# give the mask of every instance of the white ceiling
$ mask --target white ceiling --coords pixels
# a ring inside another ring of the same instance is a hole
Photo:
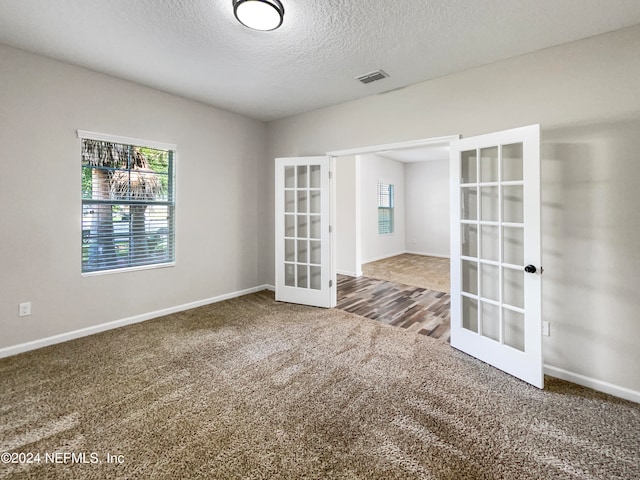
[[[0,42],[82,66],[262,120],[270,120],[398,88],[487,63],[640,23],[640,0],[282,0],[286,11],[282,28],[272,32],[249,31],[235,20],[230,0],[0,0]],[[391,77],[363,86],[354,77],[381,68]]]

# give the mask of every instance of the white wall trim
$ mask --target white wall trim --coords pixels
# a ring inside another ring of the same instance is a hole
[[[343,275],[353,277],[357,277],[355,278],[362,276],[362,275],[361,271],[359,274],[355,272],[348,271],[342,270],[337,270],[336,273],[340,275]]]
[[[428,253],[415,251],[410,251],[408,250],[403,253],[423,256],[427,256],[441,258],[450,258],[450,255],[445,255],[432,253]]]
[[[355,181],[354,190],[355,200],[354,204],[355,214],[355,234],[354,265],[356,269],[356,277],[362,276],[362,221],[361,198],[361,186],[362,182],[361,177],[361,155],[355,155]]]
[[[592,389],[601,392],[605,393],[627,400],[640,403],[640,392],[589,377],[546,364],[544,366],[544,373],[549,376],[572,382]]]
[[[362,263],[363,264],[369,263],[382,260],[400,255],[406,253],[404,250],[403,251],[399,251],[394,253],[378,257],[363,260]]]
[[[137,138],[101,133],[81,130],[77,130],[77,137],[80,139],[89,139],[114,143],[119,143],[137,146],[141,146],[159,149],[162,150],[166,150],[177,151],[177,145],[175,144],[151,140],[146,140]]]
[[[266,285],[263,285],[222,295],[150,312],[68,332],[0,349],[0,358],[4,358],[25,352],[64,342],[132,324],[138,323],[166,315],[183,311],[198,307],[223,301],[264,290],[275,290],[274,286]]]
[[[456,140],[460,138],[460,135],[450,135],[448,136],[436,137],[395,143],[361,147],[338,150],[327,152],[326,155],[338,157],[340,156],[355,155],[382,152],[388,150],[398,150],[425,146],[448,145],[452,140]]]
[[[411,254],[424,256],[428,256],[442,258],[450,258],[450,255],[445,255],[412,251],[404,250],[406,251],[399,251],[399,252],[371,259],[364,260],[362,263],[363,264],[369,263],[382,260],[404,254]],[[344,275],[350,275],[352,274],[346,273]],[[362,275],[362,273],[359,274]]]

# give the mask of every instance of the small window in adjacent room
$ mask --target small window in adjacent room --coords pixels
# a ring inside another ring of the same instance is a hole
[[[390,234],[394,232],[394,185],[378,182],[377,187],[378,222],[378,232],[380,235],[385,234]]]
[[[82,201],[82,274],[173,265],[175,261],[174,247],[175,235],[174,223],[175,201],[174,189],[175,155],[175,146],[171,145],[79,131],[77,136],[81,139]]]

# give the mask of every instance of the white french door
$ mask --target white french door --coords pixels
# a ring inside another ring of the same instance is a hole
[[[281,301],[330,308],[336,305],[336,288],[331,256],[330,211],[330,158],[325,156],[318,157],[276,158],[275,199],[275,224],[276,300]]]
[[[543,389],[541,297],[540,170],[540,131],[539,124],[501,132],[451,141],[451,345],[479,359],[538,387]]]

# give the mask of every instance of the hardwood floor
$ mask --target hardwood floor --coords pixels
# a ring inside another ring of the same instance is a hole
[[[449,293],[450,289],[450,263],[449,258],[445,258],[405,253],[403,254],[368,263],[362,265],[362,272],[364,276],[408,285],[413,285],[430,290]]]
[[[337,296],[337,308],[388,324],[429,336],[444,342],[448,342],[450,334],[450,294],[429,290],[424,288],[365,277],[351,277],[343,275],[338,275]]]

